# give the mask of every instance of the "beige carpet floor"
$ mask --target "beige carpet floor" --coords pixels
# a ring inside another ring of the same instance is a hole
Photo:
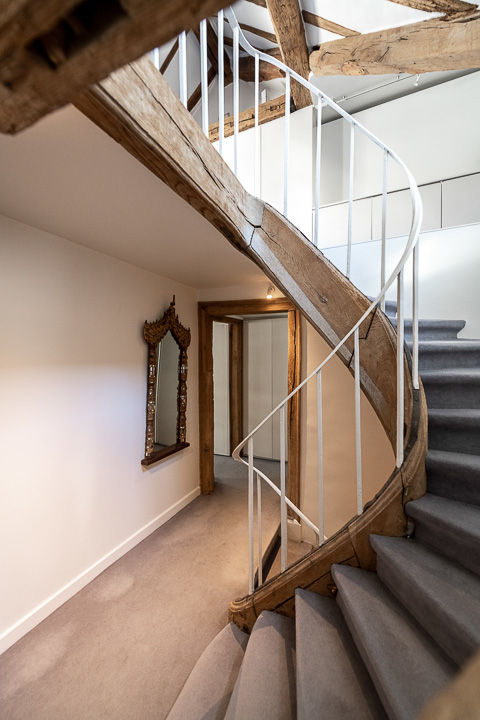
[[[228,602],[247,593],[247,502],[245,469],[230,459],[216,457],[216,489],[212,496],[201,496],[99,576],[0,657],[0,719],[6,720],[162,720],[167,714],[190,671],[203,650],[226,623]],[[263,534],[266,542],[277,528],[279,503],[276,495],[267,488],[264,493]],[[274,475],[279,464],[265,461]]]

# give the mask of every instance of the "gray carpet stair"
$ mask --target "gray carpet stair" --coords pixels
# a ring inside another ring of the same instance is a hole
[[[297,588],[295,600],[296,644],[297,673],[296,677],[297,691],[297,720],[311,720],[315,718],[355,718],[359,720],[378,720],[386,718],[380,701],[347,627],[339,607],[333,598],[324,597]],[[339,677],[343,679],[342,683],[337,682]]]
[[[456,665],[463,665],[480,645],[480,578],[413,539],[371,536],[371,544],[377,555],[377,574],[381,580],[420,624],[435,640]]]
[[[240,672],[224,720],[244,720],[248,718],[261,718],[267,720],[293,720],[296,716],[295,651],[295,624],[294,620],[275,613],[263,611],[258,618],[252,631]]]
[[[229,720],[316,720],[415,720],[431,697],[444,688],[456,672],[480,646],[480,341],[456,339],[464,321],[420,321],[419,365],[427,399],[429,422],[429,451],[427,457],[427,495],[406,505],[406,512],[413,524],[413,539],[371,536],[370,541],[377,556],[377,573],[348,566],[332,566],[332,574],[338,591],[335,600],[297,588],[295,599],[295,620],[263,611],[253,629],[225,716],[209,715],[200,703],[198,713],[189,714],[193,706],[182,700],[187,710],[168,719],[202,720],[224,716]],[[216,691],[224,699],[232,689],[232,671],[226,692],[211,690],[213,708]],[[396,305],[390,302],[386,309],[394,326]],[[411,321],[406,321],[406,342],[411,338]]]
[[[429,450],[427,457],[427,469],[429,493],[472,505],[480,506],[480,456],[439,450]]]
[[[337,600],[390,720],[413,720],[433,695],[445,687],[455,672],[455,666],[440,652],[438,647],[400,603],[391,594],[375,573],[346,566],[334,565],[332,572],[338,591]]]
[[[475,573],[480,574],[480,508],[467,504],[454,501],[427,493],[425,496],[406,505],[407,514],[415,520],[415,538],[421,542],[437,550],[449,558]]]
[[[216,636],[200,657],[169,714],[169,720],[196,720],[200,718],[204,720],[222,720],[225,716],[243,659],[249,636],[231,623]]]

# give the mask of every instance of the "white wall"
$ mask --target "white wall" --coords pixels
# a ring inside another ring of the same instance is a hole
[[[0,395],[1,399],[0,424],[0,573],[2,588],[0,619],[0,651],[5,649],[115,560],[198,495],[197,291],[0,215]],[[193,330],[189,353],[187,438],[192,447],[145,470],[139,465],[144,453],[147,348],[142,336],[143,322],[162,316],[175,292],[179,319]]]
[[[213,322],[213,369],[214,391],[214,454],[230,456],[230,408],[229,385],[229,346],[230,328],[227,323]]]

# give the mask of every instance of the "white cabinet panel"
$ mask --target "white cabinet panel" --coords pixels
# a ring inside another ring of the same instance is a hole
[[[452,227],[480,222],[480,174],[473,175],[445,181],[442,184],[443,197],[442,212],[443,227]]]

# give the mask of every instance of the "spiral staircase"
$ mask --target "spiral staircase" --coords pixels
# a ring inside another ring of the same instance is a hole
[[[382,718],[414,720],[434,694],[444,688],[480,644],[480,343],[456,339],[463,322],[418,320],[416,286],[418,278],[415,251],[421,220],[421,206],[415,182],[397,155],[305,80],[273,58],[250,48],[230,10],[226,12],[233,31],[234,77],[240,46],[259,60],[280,65],[287,81],[302,82],[314,95],[318,115],[315,198],[315,237],[318,233],[319,167],[322,102],[334,107],[350,126],[350,207],[353,201],[354,134],[361,132],[384,152],[382,240],[385,244],[386,170],[389,160],[404,169],[412,194],[412,226],[402,257],[388,278],[382,254],[380,293],[370,301],[346,277],[328,262],[314,244],[301,234],[284,215],[248,193],[210,143],[204,118],[203,131],[147,59],[129,65],[80,96],[74,104],[208,219],[238,250],[248,255],[296,305],[332,348],[331,355],[270,414],[280,413],[282,434],[289,401],[308,381],[316,382],[319,399],[323,366],[336,354],[350,369],[355,379],[356,407],[362,390],[377,414],[396,453],[396,465],[376,498],[363,499],[361,473],[361,429],[356,428],[358,513],[325,543],[320,509],[315,523],[289,498],[284,469],[280,488],[282,543],[285,547],[288,507],[317,533],[318,547],[289,568],[283,556],[280,576],[261,583],[262,548],[254,556],[254,476],[259,497],[262,482],[270,481],[254,464],[254,429],[233,455],[248,466],[250,531],[250,585],[248,594],[230,605],[231,623],[216,637],[199,660],[170,713],[168,720],[296,718]],[[405,318],[403,283],[405,263],[414,254],[412,321]],[[385,292],[397,283],[398,318],[386,314]],[[318,403],[319,459],[322,455],[321,399]],[[238,116],[238,82],[234,80],[234,116]],[[256,518],[261,536],[261,503]],[[286,131],[285,155],[288,168],[288,139]],[[427,403],[429,447],[425,470],[427,443]],[[420,368],[424,385],[417,379]]]

